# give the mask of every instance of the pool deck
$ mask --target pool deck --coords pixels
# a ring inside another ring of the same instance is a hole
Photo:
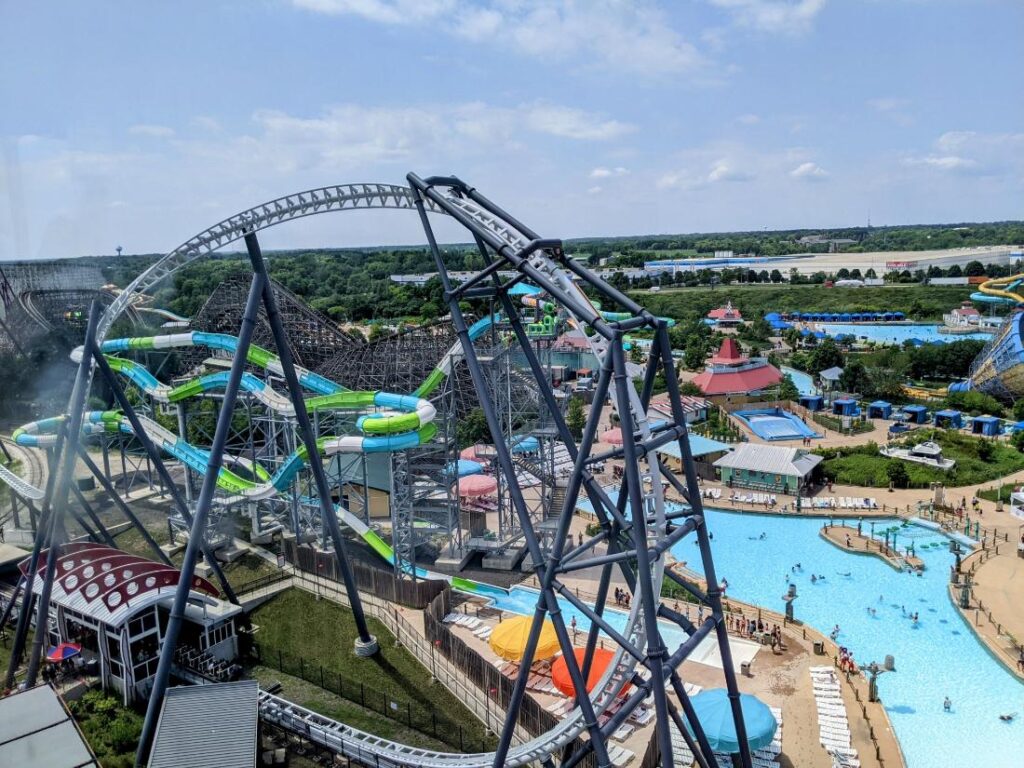
[[[900,554],[869,536],[859,533],[855,527],[840,525],[824,525],[819,534],[823,539],[840,548],[855,553],[875,557],[882,560],[899,572],[906,567],[921,570],[925,567],[921,558],[904,554]]]

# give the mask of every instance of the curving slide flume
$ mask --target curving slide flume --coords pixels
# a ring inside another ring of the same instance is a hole
[[[356,424],[362,435],[328,436],[317,439],[318,450],[325,456],[343,453],[373,453],[403,450],[429,442],[436,433],[434,406],[424,398],[433,392],[451,371],[456,358],[461,354],[461,342],[456,342],[413,395],[348,390],[322,376],[296,366],[301,386],[318,395],[306,400],[307,411],[381,408],[399,413],[368,413],[359,417]],[[238,339],[230,335],[194,332],[162,336],[106,340],[101,347],[112,369],[122,375],[158,402],[173,403],[227,386],[227,372],[204,375],[173,388],[158,381],[144,365],[110,354],[115,352],[201,347],[235,353]],[[239,499],[254,501],[271,498],[286,490],[308,462],[306,447],[302,446],[287,457],[273,475],[254,462],[242,462],[255,479],[246,478],[224,465],[219,472],[216,485]],[[138,419],[156,448],[204,476],[209,466],[209,452],[192,444],[141,414]],[[65,417],[58,416],[27,423],[14,431],[11,438],[20,446],[44,448],[54,445]],[[109,433],[135,434],[130,421],[118,411],[88,411],[84,416],[81,434],[86,437]],[[375,531],[342,506],[334,507],[340,520],[389,563],[394,564],[394,550]],[[283,415],[295,415],[290,399],[247,371],[241,385],[267,407]],[[505,590],[470,580],[415,568],[417,577],[448,580],[457,589],[478,594],[505,594]],[[247,361],[273,373],[281,373],[280,360],[268,350],[251,345]],[[489,316],[470,327],[470,339],[479,338],[492,325]],[[21,481],[33,499],[43,491]],[[72,356],[80,361],[81,347]],[[5,475],[0,479],[15,487]]]
[[[981,284],[978,291],[971,294],[972,301],[984,303],[993,303],[1015,305],[1024,303],[1024,295],[1021,291],[1021,287],[1024,282],[1024,273],[1010,276],[990,279]]]

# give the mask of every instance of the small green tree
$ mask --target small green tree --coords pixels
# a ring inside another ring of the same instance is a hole
[[[1011,438],[1011,442],[1019,452],[1024,453],[1024,430],[1020,430],[1015,432],[1014,432]]]
[[[693,381],[685,381],[680,384],[679,389],[680,395],[687,396],[702,397],[704,393],[702,391]]]
[[[576,439],[580,439],[586,422],[586,417],[583,406],[583,401],[580,397],[574,396],[569,400],[566,418],[566,422],[569,429],[572,434]]]
[[[785,401],[795,401],[799,400],[799,391],[790,374],[785,374],[782,379],[779,385],[779,399]]]
[[[1014,401],[1013,410],[1013,414],[1014,418],[1018,421],[1024,421],[1024,399]]]
[[[490,433],[483,410],[479,408],[475,408],[464,417],[458,421],[456,428],[456,436],[460,449],[490,439]]]
[[[886,475],[892,485],[898,488],[904,488],[908,486],[909,482],[909,476],[905,466],[900,460],[890,460],[886,467]]]

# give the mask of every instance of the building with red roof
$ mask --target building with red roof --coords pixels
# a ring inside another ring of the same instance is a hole
[[[726,338],[704,371],[693,379],[693,383],[707,396],[734,394],[754,394],[779,384],[782,378],[781,372],[763,358],[749,358],[743,355],[737,342],[732,338]]]
[[[726,305],[710,311],[707,315],[708,320],[712,321],[715,326],[720,327],[733,327],[743,322],[742,313],[737,309],[733,308],[730,300]]]

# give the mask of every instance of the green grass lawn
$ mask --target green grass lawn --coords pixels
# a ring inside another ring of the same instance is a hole
[[[927,431],[921,430],[915,436],[902,441],[900,445],[911,445],[931,439],[943,447],[943,457],[956,460],[956,466],[947,472],[910,462],[901,461],[909,477],[909,488],[926,488],[932,482],[942,482],[951,488],[993,481],[999,478],[1024,469],[1024,455],[1005,442],[995,442],[944,430]],[[871,443],[864,446],[820,451],[827,457],[822,466],[825,475],[838,483],[870,487],[888,487],[889,481],[886,469],[890,462],[899,461],[879,455],[877,444]],[[982,443],[989,443],[991,453],[986,455]]]
[[[377,620],[368,617],[369,631],[378,638],[381,652],[371,659],[358,659],[354,653],[354,642],[357,635],[354,621],[350,612],[338,605],[298,589],[289,589],[255,610],[252,615],[253,624],[259,628],[255,637],[265,665],[275,667],[278,663],[276,655],[279,651],[294,660],[284,664],[291,673],[296,659],[302,657],[309,668],[323,667],[328,680],[340,674],[349,683],[362,684],[367,694],[387,698],[401,707],[408,703],[422,711],[435,711],[446,719],[462,726],[467,741],[477,745],[486,739],[483,725],[442,684],[430,682],[430,673],[403,647],[397,646],[391,633]],[[448,739],[449,745],[457,747],[458,732]]]
[[[819,285],[722,285],[714,289],[703,287],[697,288],[663,289],[659,292],[631,291],[630,295],[654,313],[682,320],[704,315],[712,309],[724,304],[727,299],[749,319],[771,312],[828,312],[903,311],[914,319],[940,321],[943,313],[968,298],[973,289],[969,286],[895,285],[854,288],[825,288]]]
[[[440,739],[433,739],[417,730],[408,727],[399,721],[382,715],[375,711],[363,707],[300,678],[285,674],[272,667],[259,665],[249,670],[249,675],[260,682],[262,688],[278,682],[282,685],[281,696],[294,703],[363,731],[395,741],[417,747],[449,752],[453,747]],[[474,745],[467,744],[467,750]]]

